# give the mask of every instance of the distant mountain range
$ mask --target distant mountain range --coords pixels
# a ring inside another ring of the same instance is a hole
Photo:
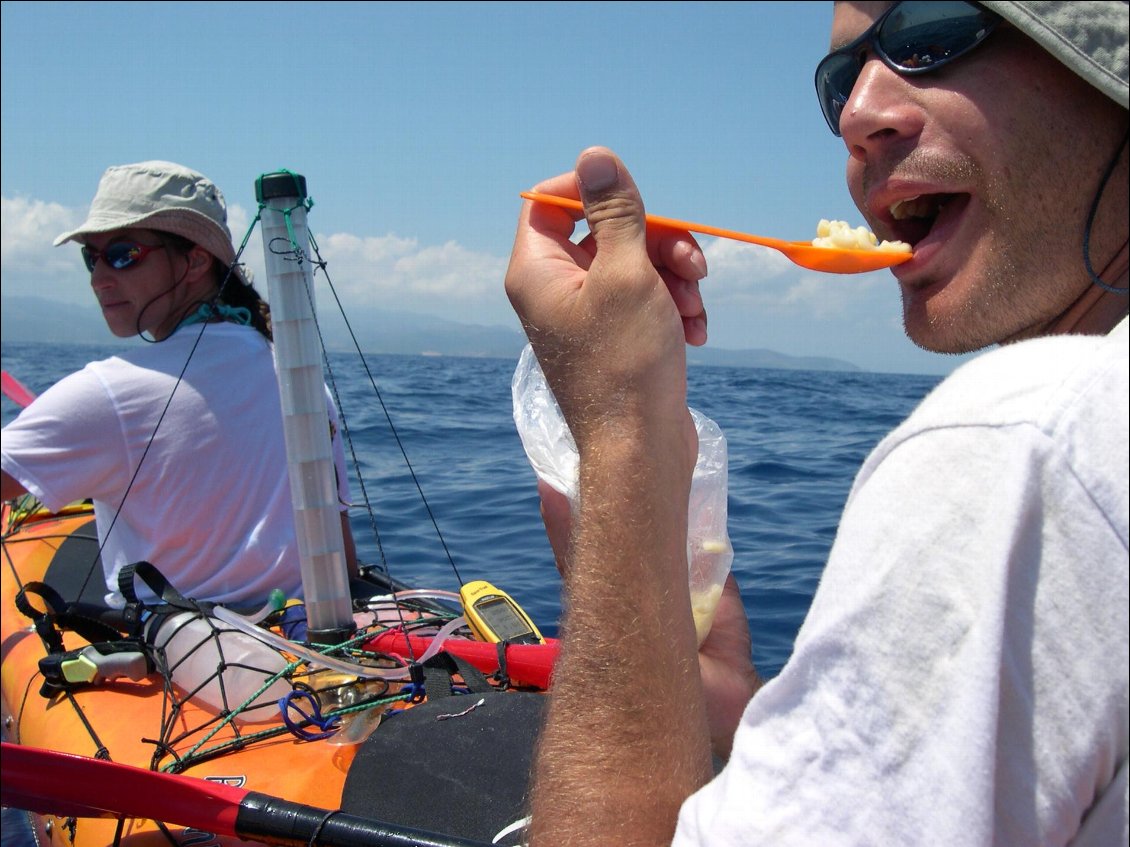
[[[362,351],[366,353],[382,353],[482,357],[516,359],[527,341],[520,331],[509,327],[466,324],[409,312],[383,309],[372,309],[350,315],[350,326]],[[0,310],[0,336],[4,341],[18,342],[113,344],[115,340],[108,332],[96,307],[67,304],[34,297],[6,297]],[[796,357],[764,349],[731,350],[709,347],[688,349],[688,364],[797,370],[860,371],[859,367],[847,361],[824,357]],[[338,314],[321,318],[323,334],[332,350],[354,349],[344,322]]]

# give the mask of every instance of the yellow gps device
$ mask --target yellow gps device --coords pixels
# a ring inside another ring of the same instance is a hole
[[[465,618],[478,639],[490,643],[542,644],[544,639],[532,621],[509,595],[488,582],[477,580],[465,584],[460,591]]]

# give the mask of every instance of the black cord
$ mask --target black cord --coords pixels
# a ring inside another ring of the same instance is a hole
[[[1086,269],[1093,283],[1108,292],[1125,296],[1130,292],[1128,287],[1120,288],[1109,285],[1100,278],[1093,268],[1090,256],[1090,243],[1092,227],[1097,214],[1099,203],[1109,180],[1130,138],[1129,132],[1119,147],[1106,169],[1097,191],[1088,217],[1083,236],[1083,257]]]

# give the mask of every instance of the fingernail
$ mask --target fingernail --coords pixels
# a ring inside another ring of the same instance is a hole
[[[618,170],[615,159],[606,153],[592,153],[583,157],[578,163],[576,170],[577,177],[582,189],[587,192],[598,192],[603,191],[615,185],[618,180]]]
[[[698,279],[700,280],[704,278],[708,275],[708,267],[704,256],[699,250],[694,250],[690,257],[692,265],[699,274]]]
[[[697,316],[689,321],[694,331],[705,341],[708,337],[707,322],[705,317],[701,316]]]

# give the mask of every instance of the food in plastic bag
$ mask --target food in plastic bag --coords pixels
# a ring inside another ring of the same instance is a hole
[[[710,629],[723,586],[733,560],[733,551],[727,531],[727,446],[725,437],[716,423],[695,410],[689,409],[698,434],[699,452],[693,475],[690,497],[687,547],[689,587],[698,641],[702,643]],[[573,439],[531,347],[527,345],[522,354],[512,380],[513,415],[517,429],[530,464],[539,478],[567,497],[575,506],[578,490],[578,453]]]

